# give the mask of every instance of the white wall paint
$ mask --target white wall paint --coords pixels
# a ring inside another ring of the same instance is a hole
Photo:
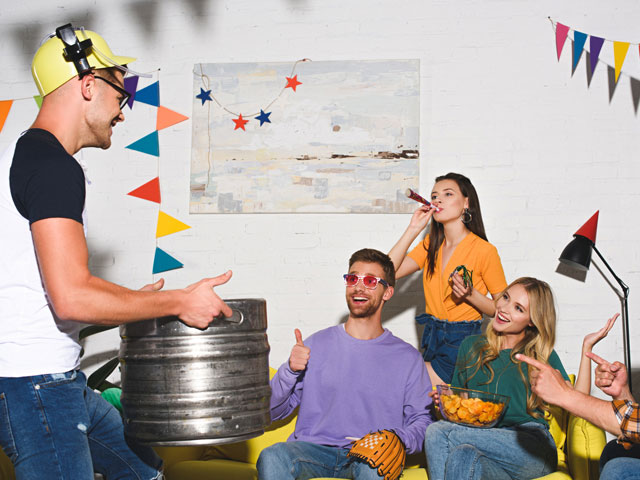
[[[420,58],[421,62],[421,191],[429,191],[434,177],[452,170],[468,175],[478,188],[489,239],[499,248],[508,280],[527,274],[547,280],[555,291],[559,313],[557,350],[568,371],[576,372],[583,335],[600,327],[621,306],[605,280],[593,267],[584,283],[556,274],[557,257],[574,232],[599,208],[598,247],[622,279],[631,287],[630,314],[632,346],[640,343],[640,249],[634,239],[639,236],[640,165],[637,160],[639,119],[633,111],[629,79],[624,73],[610,102],[605,65],[599,64],[589,88],[586,81],[584,57],[572,77],[569,41],[558,63],[549,15],[577,30],[615,40],[639,42],[640,4],[633,0],[610,2],[593,1],[407,0],[403,2],[326,0],[126,1],[101,2],[36,0],[14,4],[0,16],[0,51],[4,74],[0,79],[0,99],[28,97],[37,93],[29,72],[31,58],[43,34],[68,21],[102,33],[115,52],[139,57],[133,67],[143,72],[160,68],[161,104],[191,116],[193,63],[201,62],[293,61],[305,57],[318,60]],[[154,108],[138,104],[133,120],[117,126],[110,151],[88,150],[79,155],[89,165],[89,239],[92,271],[105,278],[135,289],[151,281],[157,206],[125,194],[160,173],[163,210],[194,228],[159,240],[158,246],[175,255],[186,267],[164,274],[168,288],[177,288],[233,268],[233,279],[217,291],[225,298],[263,297],[267,300],[272,364],[284,362],[294,341],[293,328],[300,327],[305,335],[341,321],[346,311],[340,275],[346,270],[349,254],[364,246],[388,251],[410,219],[408,215],[188,215],[191,123],[187,121],[160,132],[160,160],[123,147],[154,129]],[[413,316],[424,307],[419,277],[402,280],[395,298],[386,307],[385,326],[416,346],[419,339]],[[33,120],[37,110],[33,101],[15,102],[0,138],[2,149]],[[114,330],[87,340],[85,364],[88,370],[118,349],[118,336]],[[596,349],[604,358],[622,360],[622,330],[619,324]],[[623,72],[640,78],[638,46],[632,44]],[[601,59],[613,65],[612,45],[606,42]],[[640,350],[636,349],[633,364],[640,367]]]

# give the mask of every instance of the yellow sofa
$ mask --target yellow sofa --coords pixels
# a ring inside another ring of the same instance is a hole
[[[262,436],[234,444],[220,446],[180,447],[160,447],[156,449],[165,462],[165,472],[167,480],[210,480],[218,478],[227,478],[237,480],[258,480],[255,464],[262,449],[278,442],[285,441],[293,431],[295,424],[295,415],[283,421],[275,422]],[[557,471],[538,480],[597,480],[599,475],[598,468],[598,460],[606,442],[605,434],[601,429],[580,418],[569,415],[566,411],[554,407],[549,418],[551,431],[558,446],[558,467]],[[409,456],[402,480],[428,480],[423,454]]]

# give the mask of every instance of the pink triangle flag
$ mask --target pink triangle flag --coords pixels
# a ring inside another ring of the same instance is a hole
[[[156,130],[160,130],[171,126],[186,120],[190,118],[162,106],[159,106],[157,110],[157,117]]]
[[[557,56],[559,61],[561,54],[562,50],[567,37],[568,32],[570,28],[568,26],[564,25],[557,21],[556,26],[556,42]]]

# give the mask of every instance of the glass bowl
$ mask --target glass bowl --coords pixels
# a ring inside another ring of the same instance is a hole
[[[496,425],[502,418],[506,411],[510,398],[503,395],[445,385],[438,385],[437,390],[440,401],[440,411],[444,419],[456,423],[463,425],[480,428],[490,428]]]

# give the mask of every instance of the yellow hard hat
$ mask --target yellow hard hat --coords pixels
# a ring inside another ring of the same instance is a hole
[[[57,36],[51,36],[37,51],[33,59],[31,69],[34,80],[40,93],[43,97],[73,78],[80,72],[72,59],[68,59],[65,53],[65,43]],[[101,36],[94,32],[82,29],[75,29],[78,42],[82,42],[81,48],[88,46],[84,51],[80,50],[80,55],[86,58],[89,67],[96,69],[107,68],[125,65],[135,60],[135,58],[115,55]],[[91,40],[85,44],[85,40]],[[64,27],[73,28],[68,25]]]

